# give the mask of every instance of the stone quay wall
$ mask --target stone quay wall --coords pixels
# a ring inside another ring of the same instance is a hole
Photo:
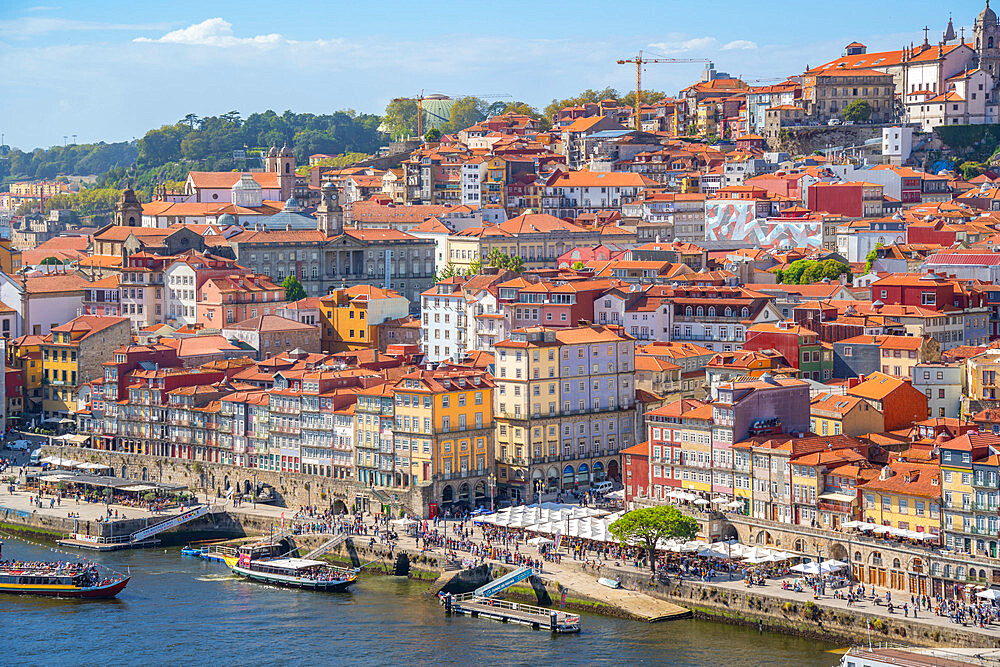
[[[280,472],[215,463],[64,446],[43,446],[43,456],[55,455],[77,460],[98,462],[110,466],[115,475],[131,479],[185,485],[189,490],[205,493],[212,497],[222,497],[229,487],[247,493],[259,483],[270,485],[278,496],[278,505],[293,508],[307,505],[348,512],[358,503],[366,510],[377,509],[382,505],[391,505],[397,515],[400,509],[415,516],[428,516],[432,489],[428,487],[417,487],[409,489],[370,489],[350,480],[327,478],[293,472]]]

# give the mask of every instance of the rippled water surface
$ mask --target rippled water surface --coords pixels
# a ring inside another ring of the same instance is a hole
[[[156,664],[221,666],[235,664],[491,665],[496,664],[541,665],[638,664],[691,666],[832,665],[838,662],[831,645],[691,619],[651,625],[585,614],[581,635],[554,636],[519,626],[462,617],[446,617],[436,602],[422,594],[426,586],[400,578],[366,577],[348,594],[327,594],[281,589],[241,581],[229,575],[224,565],[181,556],[176,548],[87,555],[123,571],[127,568],[134,579],[115,601],[74,601],[0,595],[0,665]],[[5,541],[4,558],[56,560],[62,556],[17,540]]]

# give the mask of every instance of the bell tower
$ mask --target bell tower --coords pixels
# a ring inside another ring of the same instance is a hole
[[[984,9],[977,17],[974,24],[974,46],[979,62],[978,67],[990,75],[995,83],[1000,72],[1000,27],[996,13],[989,6],[989,0],[986,0],[986,5]]]
[[[121,226],[142,227],[142,206],[137,197],[129,181],[114,209],[114,224]]]
[[[330,182],[326,182],[321,189],[321,201],[316,210],[317,226],[327,237],[336,236],[343,232],[343,210],[338,199],[338,192],[336,186]]]

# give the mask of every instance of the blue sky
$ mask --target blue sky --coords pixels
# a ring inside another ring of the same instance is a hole
[[[924,24],[931,27],[931,41],[938,40],[952,11],[956,29],[966,25],[968,35],[983,0],[912,0],[812,2],[686,2],[638,0],[538,2],[433,1],[417,2],[337,0],[311,2],[242,0],[238,2],[57,0],[0,0],[0,67],[3,96],[0,125],[6,144],[25,149],[62,143],[64,135],[76,134],[78,142],[127,140],[188,114],[211,115],[235,109],[245,114],[268,109],[321,113],[344,108],[380,113],[389,99],[424,91],[452,94],[507,94],[539,106],[589,87],[632,89],[635,69],[614,63],[642,49],[669,57],[713,58],[717,68],[752,80],[790,75],[839,56],[845,44],[858,39],[876,51],[922,40]],[[701,65],[649,65],[643,86],[674,92],[697,78]]]

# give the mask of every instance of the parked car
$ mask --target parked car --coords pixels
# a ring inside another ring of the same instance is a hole
[[[830,126],[834,126],[841,125],[842,121],[838,118],[830,118],[827,124]]]
[[[29,447],[28,440],[17,440],[10,444],[9,448],[16,451],[28,451]]]

